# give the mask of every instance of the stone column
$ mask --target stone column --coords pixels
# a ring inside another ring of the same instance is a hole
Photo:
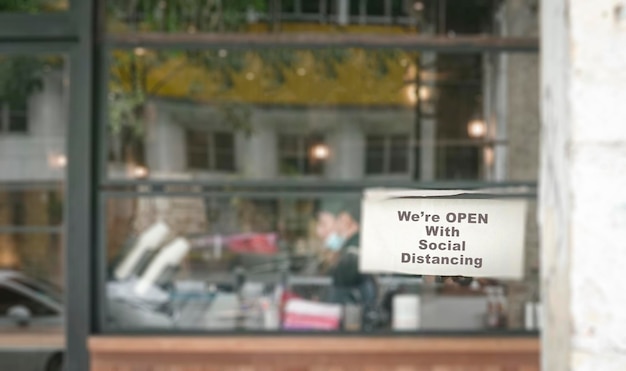
[[[542,369],[551,371],[572,370],[626,370],[626,291],[622,280],[626,262],[626,0],[543,0],[541,12],[542,124],[541,142],[540,207],[539,211],[542,248],[542,285],[545,308],[542,338]]]

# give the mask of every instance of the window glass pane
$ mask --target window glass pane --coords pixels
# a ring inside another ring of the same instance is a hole
[[[109,0],[108,28],[120,49],[110,50],[109,143],[127,170],[118,172],[111,160],[106,178],[128,180],[107,187],[175,195],[108,198],[106,210],[108,272],[106,328],[166,328],[182,330],[275,330],[314,329],[310,321],[339,330],[382,331],[393,329],[393,301],[400,292],[432,298],[421,320],[427,330],[483,330],[496,326],[521,330],[523,301],[537,301],[535,214],[528,213],[527,276],[518,282],[450,277],[375,276],[375,288],[359,274],[354,255],[343,256],[342,244],[350,238],[333,233],[345,227],[347,213],[358,223],[358,201],[363,188],[397,183],[417,188],[443,180],[453,187],[477,181],[536,181],[538,158],[538,63],[536,54],[408,51],[395,42],[414,36],[503,33],[503,25],[520,21],[507,12],[509,2],[469,1],[462,6],[469,19],[463,20],[450,2],[368,1],[364,18],[356,2],[319,1],[319,14],[305,10],[311,1],[248,2],[245,10],[235,9],[243,3],[232,1],[222,9],[199,9],[210,4],[173,2],[125,4]],[[357,33],[389,36],[386,46],[339,47],[311,45],[320,40],[331,40],[335,33]],[[306,301],[316,315],[352,300],[355,307],[344,307],[345,319],[311,319],[308,314],[287,310],[287,302],[296,296]],[[497,323],[485,321],[489,304],[486,286],[505,286],[506,305],[501,307]],[[158,39],[173,47],[122,47],[124,40],[140,40],[143,32],[159,32]],[[146,166],[148,178],[160,181],[156,184],[134,182],[133,166]],[[138,243],[145,235],[162,238],[150,248]],[[253,48],[240,48],[230,42],[239,39],[255,43]],[[279,43],[294,36],[287,33],[300,33],[297,45]],[[203,38],[210,43],[224,37],[221,46],[194,43]],[[203,171],[190,169],[192,153]],[[346,206],[345,199],[356,200],[356,205]],[[204,133],[199,140],[190,130]],[[135,302],[151,303],[136,309]],[[492,15],[498,10],[502,24]]]
[[[234,137],[232,133],[221,132],[217,132],[214,134],[215,154],[215,164],[216,170],[221,171],[235,171],[235,154]]]
[[[306,13],[314,13],[319,14],[321,10],[320,5],[324,0],[301,0],[302,6],[302,11]],[[328,8],[328,6],[326,3],[326,8]]]
[[[288,155],[297,156],[301,151],[302,145],[302,141],[299,137],[292,135],[281,135],[279,138],[279,150],[282,155]]]
[[[61,186],[55,186],[42,186],[41,189],[33,189],[29,187],[26,189],[0,190],[0,226],[58,226],[62,223],[63,215],[63,196]]]
[[[406,10],[402,0],[392,0],[389,9],[393,18],[385,16],[386,6],[384,1],[363,0],[365,11],[362,17],[360,0],[347,0],[347,7],[341,7],[339,1],[323,0],[285,0],[274,2],[265,0],[212,2],[171,0],[160,1],[156,0],[139,1],[130,4],[123,0],[106,0],[106,15],[108,32],[119,34],[151,32],[197,34],[209,32],[231,32],[264,33],[278,31],[285,33],[310,32],[318,33],[335,32],[341,33],[355,31],[361,33],[368,33],[381,31],[402,34],[416,33],[418,24],[421,18],[428,14],[424,9],[417,11]],[[345,29],[345,25],[354,25],[354,29]]]
[[[0,3],[0,13],[42,13],[65,11],[69,8],[69,0],[2,0]]]
[[[110,276],[107,282],[108,318],[107,327],[111,329],[167,328],[177,330],[226,331],[246,331],[343,330],[376,332],[393,330],[393,304],[395,295],[418,295],[422,303],[419,322],[421,329],[481,331],[495,328],[524,329],[524,302],[538,300],[538,245],[535,201],[529,200],[526,234],[525,277],[523,281],[504,281],[490,278],[428,277],[383,274],[373,275],[359,273],[356,255],[348,253],[342,246],[358,246],[358,232],[348,232],[352,223],[360,223],[359,194],[310,198],[276,190],[276,196],[213,196],[112,198],[107,201],[107,252]],[[490,312],[490,287],[502,287],[504,303],[498,312]],[[353,318],[351,312],[332,312],[338,303],[351,306],[358,315]],[[138,260],[132,257],[141,255],[151,256],[146,268],[140,269]],[[336,232],[345,237],[337,244],[330,236]],[[487,314],[498,315],[498,322],[488,322]],[[295,299],[307,304],[304,309],[293,305]],[[153,241],[149,246],[138,242],[147,238]]]
[[[366,139],[366,174],[380,174],[384,173],[385,167],[385,138],[382,136],[368,136]]]
[[[416,53],[399,50],[346,49],[274,49],[247,51],[222,49],[189,52],[154,50],[113,52],[110,87],[109,122],[109,177],[132,179],[138,172],[132,167],[148,167],[148,177],[163,179],[185,179],[188,169],[205,170],[214,179],[266,179],[315,175],[328,180],[359,180],[371,175],[392,175],[399,180],[536,180],[539,109],[533,93],[538,89],[537,58],[531,54]],[[522,69],[529,72],[525,79],[521,75]]]
[[[350,2],[350,13],[352,16],[356,16],[360,14],[361,10],[361,1],[359,0],[353,0],[351,1]]]
[[[385,2],[387,1],[375,0],[367,0],[367,14],[370,15],[380,16],[385,15]]]
[[[26,114],[24,111],[18,112],[12,111],[9,115],[8,132],[15,133],[24,133],[28,131]]]
[[[192,34],[237,32],[242,33],[299,33],[303,32],[324,33],[355,33],[370,34],[374,33],[397,34],[436,33],[452,35],[486,35],[516,36],[504,31],[506,22],[499,22],[496,14],[514,10],[505,17],[515,17],[520,7],[512,0],[494,1],[490,0],[438,1],[374,0],[346,0],[345,5],[335,0],[284,0],[275,2],[267,0],[241,1],[221,1],[149,0],[130,2],[123,0],[105,0],[107,29],[109,33],[121,34],[150,32]],[[533,17],[529,29],[536,26],[537,5],[528,5],[528,17]],[[53,0],[28,0],[35,3],[56,2]],[[57,0],[62,8],[67,6],[67,0]],[[29,5],[22,5],[18,9],[29,9]],[[42,5],[34,8],[41,9]]]
[[[190,169],[202,169],[206,170],[210,169],[209,160],[209,141],[208,143],[209,133],[199,131],[187,130],[186,133],[187,159],[187,167]]]
[[[395,17],[402,16],[408,14],[411,5],[410,2],[409,2],[402,0],[392,0],[392,15]]]
[[[479,148],[467,146],[447,146],[440,148],[440,162],[438,165],[438,178],[460,180],[468,180],[475,179],[480,176],[479,159]]]
[[[281,10],[283,12],[289,13],[293,13],[295,10],[295,4],[296,0],[285,0],[280,2]]]
[[[63,257],[64,191],[66,159],[69,86],[69,72],[64,56],[54,56],[0,55],[0,303],[0,335],[19,336],[21,332],[32,334],[46,333],[47,341],[52,335],[60,350],[63,346],[63,307],[62,298],[63,276]],[[41,11],[49,11],[42,7],[59,3],[54,1],[42,2],[26,1],[19,4],[25,6],[41,6]],[[40,338],[35,334],[27,345],[37,346]],[[5,2],[0,2],[0,11],[7,10]]]
[[[391,173],[406,173],[408,170],[408,148],[409,138],[405,136],[392,136],[390,139],[390,148],[389,171]]]

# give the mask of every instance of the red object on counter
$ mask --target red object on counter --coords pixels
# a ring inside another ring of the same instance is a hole
[[[238,253],[274,254],[278,252],[277,239],[277,235],[273,233],[263,234],[257,234],[252,233],[248,234],[242,234],[230,236],[223,239],[228,249]]]

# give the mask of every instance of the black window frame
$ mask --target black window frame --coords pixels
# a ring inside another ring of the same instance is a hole
[[[23,107],[20,109],[16,108],[15,105],[8,102],[0,102],[0,135],[26,135],[30,133],[29,117],[28,112],[28,101],[23,102]],[[16,124],[16,116],[18,117],[20,122]],[[18,124],[19,129],[15,129]]]
[[[232,173],[237,171],[237,159],[235,137],[233,132],[222,130],[209,130],[185,128],[185,151],[186,169],[193,172],[205,172]],[[206,161],[200,165],[194,164],[194,160],[204,157]],[[190,144],[198,139],[199,143],[194,144],[194,149]],[[220,162],[220,156],[224,156],[221,163]],[[200,156],[196,159],[192,156]],[[226,148],[219,148],[224,145]]]
[[[403,175],[408,175],[410,172],[410,133],[386,133],[382,134],[366,134],[365,141],[365,145],[364,172],[365,176]],[[395,170],[393,159],[399,154],[403,154],[401,161],[404,163],[403,169]],[[380,170],[374,171],[371,167],[373,158],[378,158],[381,162]],[[378,145],[372,145],[373,140],[382,141],[382,148],[378,149]],[[393,142],[399,140],[404,142],[401,149],[397,147]],[[372,150],[374,148],[376,152]]]
[[[314,147],[318,145],[325,145],[325,140],[324,136],[318,134],[304,133],[277,133],[277,139],[278,143],[277,148],[278,174],[282,177],[320,177],[324,175],[325,169],[325,161],[312,158],[311,152]],[[285,147],[296,145],[290,149]]]

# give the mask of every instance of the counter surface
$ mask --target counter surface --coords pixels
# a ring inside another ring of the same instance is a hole
[[[286,336],[268,337],[264,336],[236,337],[119,337],[99,336],[90,338],[89,347],[92,357],[92,371],[123,371],[136,369],[157,370],[203,370],[244,369],[249,371],[264,370],[327,370],[330,366],[334,370],[386,370],[391,369],[414,370],[452,370],[539,371],[539,339],[535,337],[306,337]]]

